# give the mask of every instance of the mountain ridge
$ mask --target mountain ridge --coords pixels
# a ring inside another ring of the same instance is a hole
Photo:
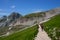
[[[56,9],[52,9],[53,10],[45,11],[45,12],[38,12],[38,13],[33,13],[23,16],[21,14],[14,12],[10,14],[9,16],[7,16],[7,18],[5,19],[6,21],[3,20],[4,18],[3,18],[2,19],[0,18],[0,29],[2,29],[0,30],[1,33],[0,34],[3,35],[3,34],[6,34],[6,32],[10,31],[10,32],[13,31],[14,32],[14,30],[19,30],[24,28],[30,26],[36,23],[39,23],[41,21],[45,20],[45,19],[50,19],[52,17],[55,16],[55,15],[60,14],[60,9],[59,8],[56,8]],[[4,22],[1,22],[1,20],[3,20]],[[1,30],[3,30],[3,32],[1,32]],[[18,25],[20,25],[19,28]],[[8,29],[11,28],[10,30]],[[6,17],[5,15],[4,17]],[[2,33],[4,33],[2,34]]]

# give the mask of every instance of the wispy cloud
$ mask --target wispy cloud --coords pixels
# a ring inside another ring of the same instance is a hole
[[[0,9],[1,12],[3,10],[1,9]]]
[[[31,13],[41,12],[45,10],[41,9],[31,9],[34,11]]]
[[[33,11],[36,12],[43,12],[40,10],[35,10],[37,11]]]
[[[17,7],[14,5],[11,6],[12,10],[13,9]]]
[[[6,11],[4,9],[0,9],[0,13],[5,13]]]

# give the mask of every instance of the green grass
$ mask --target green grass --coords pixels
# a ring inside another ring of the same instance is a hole
[[[44,28],[44,29],[47,33],[49,37],[50,36],[52,40],[59,40],[60,34],[60,14],[58,15],[57,15],[51,18],[52,19],[48,21],[44,23],[43,22]]]
[[[38,25],[36,25],[34,26],[29,28],[19,32],[11,34],[11,35],[4,37],[0,37],[0,40],[34,40],[34,38],[37,34],[38,30]]]

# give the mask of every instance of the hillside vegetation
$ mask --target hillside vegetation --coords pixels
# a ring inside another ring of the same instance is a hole
[[[25,15],[24,18],[30,18],[37,17],[41,17],[45,16],[45,12],[36,12],[38,13],[33,13]]]
[[[34,26],[29,28],[19,32],[13,34],[5,37],[0,37],[0,40],[34,40],[34,38],[36,35],[38,31],[38,26],[36,25]]]
[[[52,40],[60,40],[59,37],[60,39],[60,14],[58,15],[57,15],[51,18],[52,19],[48,21],[42,24],[44,25],[44,29],[47,33],[49,37],[50,36]]]

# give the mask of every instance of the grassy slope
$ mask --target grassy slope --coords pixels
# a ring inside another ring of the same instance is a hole
[[[51,18],[52,19],[47,22],[43,23],[44,27],[45,30],[52,39],[53,40],[59,40],[60,34],[60,14],[58,15],[57,15]]]
[[[19,32],[13,34],[6,37],[0,37],[0,40],[34,40],[34,38],[36,35],[38,31],[38,26],[36,25],[32,27]]]

